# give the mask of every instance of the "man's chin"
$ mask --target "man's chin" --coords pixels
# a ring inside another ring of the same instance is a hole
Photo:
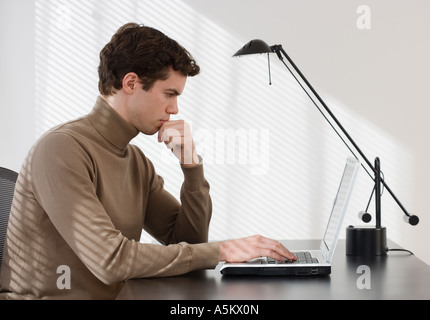
[[[147,129],[143,130],[138,129],[142,134],[151,136],[152,135],[156,134],[161,129],[159,128],[155,128],[151,129]]]

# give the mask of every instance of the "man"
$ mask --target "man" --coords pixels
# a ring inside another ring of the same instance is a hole
[[[188,124],[182,121],[170,121],[170,115],[178,113],[177,99],[184,89],[187,77],[198,75],[199,67],[183,47],[157,30],[130,22],[121,27],[100,53],[99,78],[100,94],[91,113],[86,116],[51,129],[32,148],[23,165],[16,185],[9,223],[0,281],[3,298],[48,299],[60,298],[75,299],[114,299],[127,279],[142,277],[160,277],[176,275],[203,268],[213,268],[221,261],[242,261],[261,256],[269,256],[279,260],[285,258],[294,259],[293,255],[277,241],[258,236],[220,242],[208,243],[208,231],[212,208],[209,185],[204,176],[202,159],[198,156]],[[158,134],[158,141],[165,143],[178,159],[184,176],[179,202],[163,188],[163,179],[157,175],[151,162],[140,149],[128,143],[140,132],[149,135]],[[163,245],[139,243],[142,227]]]

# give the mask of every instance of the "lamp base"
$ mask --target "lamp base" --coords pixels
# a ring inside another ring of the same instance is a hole
[[[379,256],[387,254],[387,248],[386,227],[375,228],[377,227],[358,227],[350,226],[346,228],[346,254],[353,256]]]

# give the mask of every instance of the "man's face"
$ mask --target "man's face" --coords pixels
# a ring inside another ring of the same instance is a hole
[[[142,90],[142,83],[137,83],[137,89],[133,95],[128,112],[130,123],[141,132],[148,135],[152,135],[159,131],[164,122],[169,121],[170,115],[178,113],[178,109],[177,98],[183,91],[186,83],[187,77],[171,68],[169,72],[169,77],[165,80],[157,80],[149,91]]]

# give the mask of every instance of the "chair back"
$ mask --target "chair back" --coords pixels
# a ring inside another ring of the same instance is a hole
[[[0,167],[0,269],[1,271],[1,266],[5,241],[6,233],[7,228],[9,219],[10,212],[14,191],[15,185],[18,175],[18,173],[8,169]]]

